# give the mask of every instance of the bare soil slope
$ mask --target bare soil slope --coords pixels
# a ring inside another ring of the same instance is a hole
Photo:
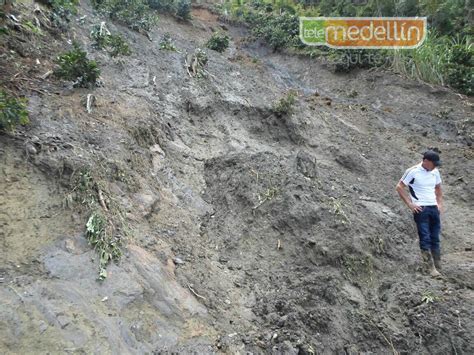
[[[2,44],[1,77],[4,85],[28,93],[31,124],[14,135],[0,135],[0,353],[253,353],[300,354],[365,353],[470,354],[474,353],[473,196],[472,102],[448,90],[413,82],[386,71],[370,70],[336,76],[318,61],[269,51],[263,44],[245,42],[246,28],[220,22],[217,16],[203,8],[193,9],[193,20],[187,24],[162,15],[150,38],[108,22],[109,29],[122,33],[130,43],[133,55],[115,59],[91,47],[90,28],[102,20],[86,2],[80,6],[78,17],[66,34],[46,33],[50,41],[22,37]],[[417,163],[428,146],[441,149],[446,210],[441,220],[445,278],[435,280],[420,274],[418,244],[412,217],[393,190],[405,169]],[[108,202],[121,206],[130,229],[121,261],[108,267],[108,279],[96,282],[98,258],[83,236],[88,212],[67,202],[73,179],[84,168],[100,178]],[[39,79],[70,39],[78,40],[100,64],[104,85],[91,92],[51,78]],[[206,78],[190,78],[184,66],[184,56],[205,43],[218,27],[232,36],[231,47],[222,54],[210,50]],[[276,115],[271,107],[291,89],[298,93],[294,115]],[[159,40],[166,31],[171,33],[179,52],[159,50]],[[97,98],[91,114],[85,111],[84,100],[89,92]],[[28,6],[15,9],[18,17],[34,9]],[[29,58],[39,59],[41,67]]]

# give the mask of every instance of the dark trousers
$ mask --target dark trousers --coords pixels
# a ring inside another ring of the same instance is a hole
[[[437,206],[422,206],[422,210],[418,213],[414,213],[414,219],[416,223],[419,237],[419,241],[420,249],[429,251],[430,250],[439,254],[440,250],[440,240],[439,235],[441,227],[440,214]]]

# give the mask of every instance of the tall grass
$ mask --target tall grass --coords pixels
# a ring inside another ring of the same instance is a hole
[[[435,31],[429,31],[425,41],[420,47],[410,50],[397,49],[393,53],[392,68],[402,74],[414,79],[435,84],[446,85],[450,85],[464,93],[469,94],[473,94],[473,66],[474,48],[468,37],[455,37],[439,36]]]
[[[446,49],[448,44],[445,38],[440,39],[432,30],[427,35],[425,42],[418,48],[409,50],[405,49],[394,49],[392,67],[398,72],[411,78],[437,84],[445,85],[445,79],[443,73],[445,67],[449,60],[449,51]]]

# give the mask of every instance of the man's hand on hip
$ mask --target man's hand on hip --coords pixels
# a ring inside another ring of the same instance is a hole
[[[418,213],[422,211],[422,207],[414,204],[415,203],[410,203],[408,206],[413,213]]]

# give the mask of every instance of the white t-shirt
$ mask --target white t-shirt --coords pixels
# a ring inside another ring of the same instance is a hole
[[[435,190],[435,186],[441,183],[441,177],[438,169],[434,168],[433,170],[429,171],[422,167],[421,163],[406,170],[401,179],[402,182],[409,187],[411,200],[415,204],[421,206],[437,205]]]

